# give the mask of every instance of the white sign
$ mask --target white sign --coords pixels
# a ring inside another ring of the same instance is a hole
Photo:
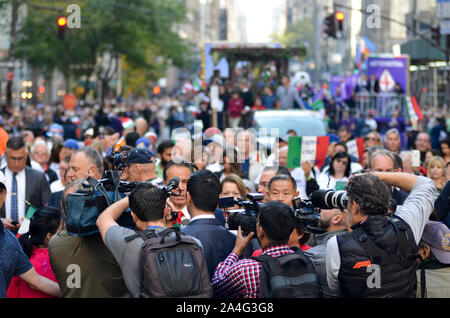
[[[391,91],[395,86],[395,82],[392,76],[388,70],[386,68],[381,74],[380,78],[379,79],[379,85],[381,90],[384,91]]]

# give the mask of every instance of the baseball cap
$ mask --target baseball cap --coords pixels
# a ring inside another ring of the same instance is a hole
[[[146,164],[150,163],[150,162],[152,158],[156,158],[155,154],[153,152],[146,148],[134,148],[129,152],[127,165],[132,164],[130,163]]]
[[[47,137],[51,138],[57,135],[59,136],[63,136],[64,132],[64,127],[58,124],[55,123],[51,125],[50,126],[46,134],[47,136]]]
[[[422,240],[429,245],[432,252],[438,261],[444,264],[450,264],[450,230],[444,223],[434,221],[430,221],[426,223],[422,236]]]
[[[79,149],[79,145],[77,141],[74,139],[67,139],[64,144],[65,147],[71,149],[77,150]]]
[[[136,140],[136,148],[148,148],[152,145],[151,144],[148,138],[144,137],[142,137]]]

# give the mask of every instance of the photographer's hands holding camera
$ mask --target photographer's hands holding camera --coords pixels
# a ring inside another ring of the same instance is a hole
[[[255,235],[255,233],[253,232],[246,236],[243,236],[241,227],[239,225],[236,238],[235,246],[231,253],[236,253],[239,257],[242,256],[243,252],[251,240]]]

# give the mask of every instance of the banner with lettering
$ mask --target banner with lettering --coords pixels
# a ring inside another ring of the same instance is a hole
[[[329,143],[329,137],[327,136],[315,137],[317,136],[304,136],[302,137],[289,137],[288,144],[287,168],[293,168],[300,167],[302,162],[309,161],[314,161],[314,164],[320,169],[324,165],[327,154],[328,147]]]

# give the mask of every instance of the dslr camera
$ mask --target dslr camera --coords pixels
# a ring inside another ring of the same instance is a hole
[[[247,199],[249,200],[244,200],[244,198],[240,198],[234,199],[234,197],[225,197],[219,199],[219,208],[223,209],[232,207],[236,205],[242,208],[240,209],[227,210],[226,221],[226,225],[227,229],[232,230],[238,230],[239,225],[240,226],[244,235],[247,235],[253,232],[256,234],[256,227],[257,217],[259,213],[260,209],[261,202],[264,198],[263,194],[257,193],[247,193]]]

